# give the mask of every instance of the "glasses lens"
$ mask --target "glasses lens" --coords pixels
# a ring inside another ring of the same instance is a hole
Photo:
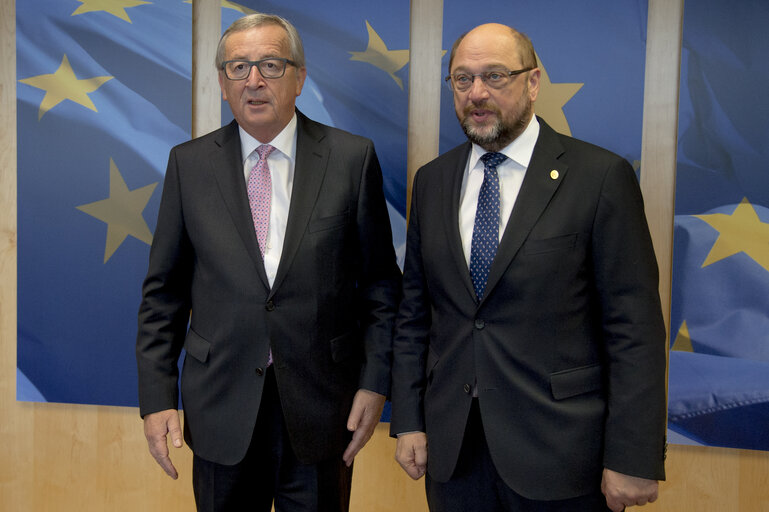
[[[231,61],[226,63],[225,68],[226,73],[228,78],[237,80],[246,78],[248,76],[251,67],[249,61]]]
[[[262,75],[266,78],[277,78],[282,77],[285,71],[286,61],[279,59],[267,59],[259,62],[259,69]]]
[[[452,76],[452,82],[455,89],[459,91],[464,91],[471,87],[473,81],[473,77],[469,75],[465,74],[458,74]]]

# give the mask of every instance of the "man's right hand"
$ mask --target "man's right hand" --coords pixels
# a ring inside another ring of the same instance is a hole
[[[170,434],[173,446],[180,449],[183,445],[183,436],[181,428],[181,424],[178,411],[174,409],[169,409],[149,414],[144,417],[144,431],[148,444],[150,453],[167,474],[174,479],[178,479],[178,473],[171,461],[167,444],[167,434]]]
[[[423,476],[426,471],[428,453],[426,433],[420,432],[399,435],[397,439],[395,459],[413,480],[417,480]]]

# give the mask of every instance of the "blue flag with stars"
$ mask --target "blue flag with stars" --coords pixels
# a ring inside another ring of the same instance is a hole
[[[730,4],[713,0],[703,0],[685,4],[679,124],[669,382],[669,427],[674,441],[690,444],[769,450],[769,225],[769,176],[766,165],[769,155],[769,103],[766,98],[769,82],[766,64],[769,42],[765,29],[769,24],[769,5],[761,0],[745,0]]]
[[[18,240],[18,321],[17,400],[116,405],[137,404],[135,355],[136,317],[160,193],[159,187],[170,147],[190,138],[191,70],[191,5],[180,0],[27,0],[17,3]]]

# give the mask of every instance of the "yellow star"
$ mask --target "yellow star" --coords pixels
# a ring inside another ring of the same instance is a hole
[[[558,132],[567,135],[571,135],[571,131],[565,115],[563,111],[563,107],[576,93],[584,84],[582,83],[552,83],[541,61],[537,55],[538,66],[541,71],[539,91],[535,106],[535,111],[539,115]]]
[[[753,259],[766,270],[769,271],[769,223],[762,222],[748,199],[744,198],[731,215],[719,214],[695,215],[699,219],[703,220],[720,233],[718,237],[702,266],[704,267],[738,253],[743,252]]]
[[[108,224],[104,258],[105,264],[127,237],[130,235],[149,245],[152,241],[152,234],[142,214],[158,182],[130,191],[113,160],[110,158],[110,184],[109,198],[80,206],[76,208]]]
[[[694,351],[687,325],[685,320],[682,325],[677,334],[671,350],[676,351],[689,352],[693,353]]]
[[[409,60],[409,50],[389,50],[382,39],[366,20],[366,24],[369,38],[367,49],[363,52],[349,52],[352,56],[349,60],[365,62],[383,70],[403,89],[403,84],[401,79],[394,74],[406,65]]]
[[[63,101],[68,99],[94,111],[98,111],[88,95],[113,77],[109,76],[94,77],[86,79],[77,79],[65,53],[59,67],[54,74],[45,74],[19,80],[20,82],[47,91],[40,105],[39,110],[38,121],[48,111]]]
[[[227,8],[235,10],[244,14],[253,14],[258,11],[248,8],[244,6],[228,0],[221,0],[221,8]]]
[[[146,4],[152,3],[141,0],[77,0],[82,4],[71,14],[73,16],[90,12],[94,12],[103,11],[113,15],[130,23],[133,23],[124,9]]]

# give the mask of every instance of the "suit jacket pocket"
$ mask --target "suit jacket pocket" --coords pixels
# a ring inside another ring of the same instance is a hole
[[[597,364],[551,373],[550,378],[552,395],[556,400],[560,400],[586,393],[602,389],[602,370],[601,365]]]
[[[185,337],[184,348],[186,353],[203,363],[207,361],[210,349],[210,342],[201,337],[194,331],[190,329]]]
[[[523,248],[525,254],[531,255],[563,250],[573,249],[576,245],[578,233],[564,235],[545,239],[533,239],[527,240]]]
[[[307,229],[312,233],[327,230],[346,225],[348,217],[348,211],[344,211],[343,213],[335,215],[327,216],[311,220]]]

